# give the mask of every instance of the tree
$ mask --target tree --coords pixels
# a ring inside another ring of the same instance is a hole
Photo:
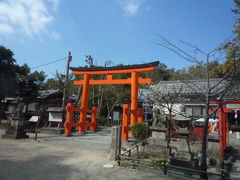
[[[148,72],[140,73],[140,76],[144,78],[152,78],[152,80],[154,84],[159,82],[162,81],[166,81],[172,79],[172,77],[174,73],[174,69],[169,69],[166,67],[168,66],[163,63],[158,63],[160,64],[156,67],[155,71],[152,72]]]
[[[24,98],[31,97],[33,98],[38,96],[38,92],[41,88],[45,79],[46,76],[43,71],[39,72],[36,71],[32,73],[31,74],[30,69],[27,64],[22,65],[24,66],[19,66],[16,78],[17,86],[17,95]]]
[[[215,115],[217,111],[223,104],[225,99],[225,95],[239,83],[239,77],[240,73],[239,68],[240,63],[236,63],[235,58],[233,60],[233,65],[221,80],[216,84],[210,84],[210,58],[214,58],[214,60],[218,60],[221,57],[222,53],[219,53],[218,49],[223,45],[221,44],[213,50],[206,53],[197,47],[185,42],[181,41],[182,45],[189,47],[194,50],[194,52],[198,53],[202,56],[206,58],[206,63],[204,64],[195,57],[197,56],[193,56],[181,48],[171,42],[160,36],[161,42],[155,44],[159,45],[168,49],[173,52],[179,56],[183,59],[196,64],[200,70],[200,75],[201,73],[202,78],[206,80],[206,89],[201,89],[198,84],[194,84],[187,80],[183,81],[186,85],[198,94],[200,99],[205,103],[206,109],[206,113],[204,119],[204,123],[202,143],[202,151],[201,166],[201,170],[207,171],[207,161],[206,163],[207,155],[206,151],[207,145],[207,135],[209,118]],[[210,101],[219,101],[218,107],[211,109],[210,105]],[[207,179],[207,174],[204,173],[200,176]],[[200,93],[196,91],[197,88],[200,92]],[[224,84],[224,86],[220,85]],[[209,111],[212,110],[212,112]]]
[[[117,104],[122,102],[124,100],[129,99],[130,95],[130,85],[109,85],[104,88],[103,106],[102,109],[108,110],[104,112],[103,110],[103,114],[107,115],[107,119],[109,123],[110,120],[110,117],[112,112],[114,108]],[[124,74],[122,75],[123,77],[124,75]],[[122,76],[121,75],[117,75],[120,76]]]
[[[36,71],[32,73],[30,72],[30,68],[25,64],[22,66],[16,65],[16,61],[13,57],[14,53],[9,49],[5,48],[4,46],[0,46],[0,84],[1,88],[0,95],[0,100],[2,99],[6,96],[17,96],[25,98],[28,97],[36,97],[38,93],[39,88],[40,89],[45,78],[45,75],[43,71],[39,72]]]
[[[36,72],[30,72],[30,69],[27,64],[20,66],[16,64],[16,60],[13,57],[14,53],[9,49],[5,48],[4,46],[0,46],[0,85],[1,89],[0,94],[0,100],[4,98],[6,96],[18,96],[23,98],[30,97],[35,97],[38,95],[38,91],[42,88],[43,81],[44,81],[46,76],[45,75],[43,71],[39,72],[35,71]]]
[[[65,75],[60,73],[57,70],[55,74],[54,73],[54,78],[50,78],[46,80],[47,81],[42,84],[43,89],[48,90],[48,89],[59,90],[63,93],[65,80]],[[79,80],[79,78],[70,74],[68,78],[69,78],[67,86],[68,87],[67,90],[66,95],[69,96],[77,94],[78,90],[78,88],[72,84],[74,80]]]
[[[163,113],[163,116],[164,114],[166,118],[165,118],[167,122],[165,123],[163,123],[167,125],[168,132],[167,145],[168,149],[171,139],[171,134],[172,120],[173,114],[179,114],[179,111],[176,109],[175,104],[175,103],[180,102],[184,102],[184,100],[182,97],[182,93],[183,88],[180,84],[180,86],[167,85],[167,84],[162,88],[157,85],[151,85],[149,89],[151,92],[147,98],[149,100],[147,101],[152,103],[154,107],[154,109],[159,109],[159,112]],[[169,150],[169,156],[170,154],[170,148]]]
[[[91,55],[87,55],[84,57],[86,57],[85,61],[88,65],[89,68],[93,68],[94,66],[94,61],[92,56]],[[92,105],[96,104],[95,103],[96,95],[95,96],[96,92],[95,89],[95,85],[92,85],[90,88],[92,93],[91,98],[92,96],[91,101],[92,99]],[[95,75],[93,75],[92,74],[91,79],[95,79]]]
[[[98,108],[97,115],[99,116],[101,113],[102,104],[104,92],[104,87],[101,85],[99,85],[99,91],[98,89],[99,94],[98,99]],[[111,62],[113,61],[108,60],[110,61],[106,61],[104,64],[104,67],[106,67],[114,63]],[[101,79],[104,79],[105,77],[105,75],[102,75]]]
[[[14,90],[16,87],[16,82],[15,78],[16,76],[16,72],[18,67],[16,64],[16,60],[13,58],[14,54],[11,50],[4,47],[5,46],[0,46],[0,85],[1,89],[0,94],[0,102],[6,96],[11,96],[15,95],[15,91]]]
[[[235,15],[236,18],[234,23],[233,26],[234,27],[233,32],[234,37],[222,46],[220,49],[224,50],[224,51],[226,54],[226,59],[227,59],[225,63],[224,64],[224,72],[227,73],[232,66],[236,63],[240,62],[240,1],[238,0],[234,0],[235,6],[235,7],[232,11]]]

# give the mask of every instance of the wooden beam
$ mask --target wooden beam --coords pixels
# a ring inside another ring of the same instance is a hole
[[[131,78],[125,79],[113,79],[115,80],[108,78],[110,79],[104,80],[94,80],[90,79],[89,84],[92,85],[103,85],[118,84],[131,84]],[[141,84],[147,84],[152,82],[152,80],[147,78],[143,78],[139,77],[138,79],[138,83]],[[81,80],[79,81],[74,81],[73,84],[76,85],[83,85],[83,82],[85,81]]]
[[[153,66],[149,67],[137,68],[128,69],[124,69],[110,70],[94,71],[84,71],[74,70],[73,69],[72,74],[81,75],[87,74],[92,75],[96,75],[111,74],[125,74],[133,72],[145,72],[154,71],[155,67]]]

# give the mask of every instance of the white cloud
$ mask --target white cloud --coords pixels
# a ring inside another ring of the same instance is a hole
[[[135,16],[138,12],[141,6],[145,0],[117,0],[118,3],[126,14],[127,15],[131,16]]]
[[[54,31],[52,31],[52,37],[56,40],[61,38],[61,35],[58,33]]]
[[[6,24],[0,24],[0,34],[10,34],[14,33],[14,31],[11,26],[10,26]]]
[[[21,33],[29,35],[29,36],[38,35],[42,32],[47,32],[47,26],[54,21],[54,17],[49,13],[48,9],[43,0],[5,0],[4,2],[0,2],[0,23],[1,27],[0,34],[15,33]],[[52,4],[57,3],[59,2],[55,0]]]

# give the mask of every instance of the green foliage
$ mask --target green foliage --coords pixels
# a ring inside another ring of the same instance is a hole
[[[148,128],[147,124],[143,122],[138,122],[134,124],[131,128],[133,134],[137,141],[138,142],[145,140],[147,138],[147,134]]]
[[[106,116],[100,116],[98,119],[98,125],[101,126],[107,126],[108,124],[107,125],[107,120]]]
[[[193,142],[195,142],[197,140],[197,136],[193,133],[190,134],[190,135]]]
[[[158,166],[164,164],[169,164],[169,161],[166,159],[162,159],[160,160],[156,160],[152,161],[153,165],[154,166]]]
[[[16,65],[16,61],[13,57],[14,53],[9,49],[6,48],[2,46],[0,46],[0,85],[1,89],[0,94],[0,99],[5,98],[3,97],[7,96],[32,97],[37,96],[38,90],[41,90],[40,89],[45,78],[45,75],[43,71],[39,72],[36,71],[32,73],[30,72],[30,68],[25,64],[22,66]]]
[[[215,167],[217,163],[216,159],[212,157],[210,157],[209,160],[209,165]]]
[[[0,88],[1,86],[0,95],[0,100],[4,98],[6,96],[11,96],[15,95],[16,81],[16,74],[18,67],[16,63],[15,65],[16,60],[13,57],[14,53],[9,49],[5,48],[4,46],[0,46]]]
[[[163,63],[159,63],[158,67],[156,67],[155,71],[151,72],[140,73],[140,76],[144,78],[152,78],[152,80],[154,83],[158,83],[160,81],[167,81],[171,79],[174,73],[174,69],[169,69],[166,67],[168,66]]]
[[[24,98],[29,97],[34,97],[38,96],[38,91],[40,90],[44,80],[46,76],[43,71],[39,72],[36,71],[31,73],[30,70],[30,69],[27,64],[23,64],[25,65],[19,67],[16,79],[17,81],[17,95]]]
[[[9,49],[5,48],[4,46],[0,46],[0,64],[2,65],[3,63],[6,64],[10,65],[11,63],[11,65],[15,64],[16,61],[13,57],[14,53]]]
[[[240,1],[236,0],[234,0],[235,6],[235,7],[232,11],[235,15],[235,21],[233,25],[234,29],[233,30],[234,37],[226,43],[225,43],[223,47],[219,48],[224,51],[225,51],[226,55],[226,60],[222,65],[220,70],[219,71],[224,75],[228,73],[230,69],[232,69],[235,64],[240,63]],[[239,70],[239,65],[238,68]]]

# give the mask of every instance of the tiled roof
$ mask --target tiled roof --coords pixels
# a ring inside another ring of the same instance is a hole
[[[207,93],[207,81],[205,80],[189,80],[185,81],[162,81],[159,83],[150,87],[150,91],[149,89],[139,89],[139,101],[147,102],[147,97],[151,97],[154,98],[154,93],[169,94],[174,93],[172,94],[178,93],[183,97],[190,98],[188,99],[194,100],[198,100],[196,101],[206,99],[202,97]],[[216,100],[216,99],[227,86],[229,86],[230,81],[228,81],[220,79],[210,79],[210,88],[212,88],[210,95],[211,96],[210,100]],[[240,97],[240,88],[236,87],[234,87],[227,92],[224,97],[225,100],[239,99]]]
[[[162,81],[156,85],[153,85],[152,88],[159,91],[163,93],[165,92],[168,93],[172,93],[181,92],[181,94],[195,94],[199,93],[199,94],[203,93],[207,93],[207,81],[205,80],[186,80],[184,81]],[[222,79],[210,79],[210,88],[212,88],[214,89],[210,92],[215,94],[219,92],[224,88],[225,88],[228,82],[226,81],[222,81]]]
[[[39,94],[38,99],[43,99],[48,98],[52,96],[62,96],[62,92],[59,90],[41,90],[43,91],[39,91]]]

